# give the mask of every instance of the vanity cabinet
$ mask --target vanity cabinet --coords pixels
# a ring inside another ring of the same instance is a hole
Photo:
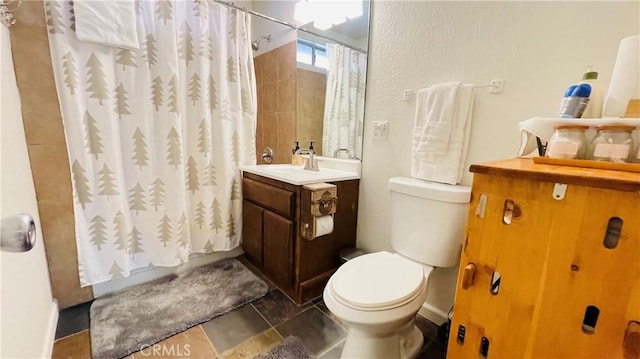
[[[462,249],[454,311],[448,345],[448,358],[640,358],[640,173],[537,164],[530,159],[513,159],[472,166],[470,170],[475,173],[465,241]]]
[[[243,172],[243,240],[242,246],[248,260],[259,269],[294,301],[300,304],[321,294],[325,284],[340,264],[339,253],[342,249],[355,246],[359,180],[329,182],[337,186],[338,196],[333,232],[310,241],[301,237],[301,202],[302,186],[291,184],[250,173]]]

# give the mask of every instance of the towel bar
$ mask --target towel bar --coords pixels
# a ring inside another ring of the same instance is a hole
[[[490,83],[484,84],[474,85],[473,88],[489,88],[489,94],[498,94],[504,91],[504,80],[500,79],[493,79]],[[407,89],[403,91],[402,98],[403,101],[407,101],[411,100],[414,96],[417,91],[412,89]]]

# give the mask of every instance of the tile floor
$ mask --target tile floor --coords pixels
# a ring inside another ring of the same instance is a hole
[[[254,268],[241,259],[247,266],[270,285],[270,291],[265,297],[173,336],[148,349],[132,354],[128,359],[155,358],[175,358],[179,357],[198,358],[251,358],[267,351],[289,335],[294,335],[300,338],[307,348],[320,359],[339,358],[346,333],[344,327],[331,315],[321,298],[300,306],[295,304]],[[90,358],[89,313],[90,302],[63,310],[60,314],[53,354],[53,359],[68,358]],[[444,349],[437,341],[437,325],[419,316],[416,323],[425,336],[425,345],[418,358],[443,359],[447,356]]]

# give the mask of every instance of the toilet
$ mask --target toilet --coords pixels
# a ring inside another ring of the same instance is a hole
[[[329,280],[323,292],[323,299],[328,309],[347,326],[348,331],[341,358],[415,358],[423,346],[423,336],[414,324],[414,317],[425,301],[427,294],[427,282],[434,267],[451,267],[457,264],[464,232],[471,189],[467,187],[428,182],[411,178],[396,177],[389,180],[389,188],[391,195],[391,242],[394,253],[383,251],[359,256],[347,262],[338,269]]]

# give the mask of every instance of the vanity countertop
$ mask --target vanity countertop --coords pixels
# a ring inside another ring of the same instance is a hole
[[[322,167],[322,163],[319,171],[306,170],[301,166],[295,166],[288,164],[252,165],[240,166],[240,170],[295,185],[301,185],[324,182],[329,182],[360,179],[360,174],[358,170],[351,171],[347,170]]]

